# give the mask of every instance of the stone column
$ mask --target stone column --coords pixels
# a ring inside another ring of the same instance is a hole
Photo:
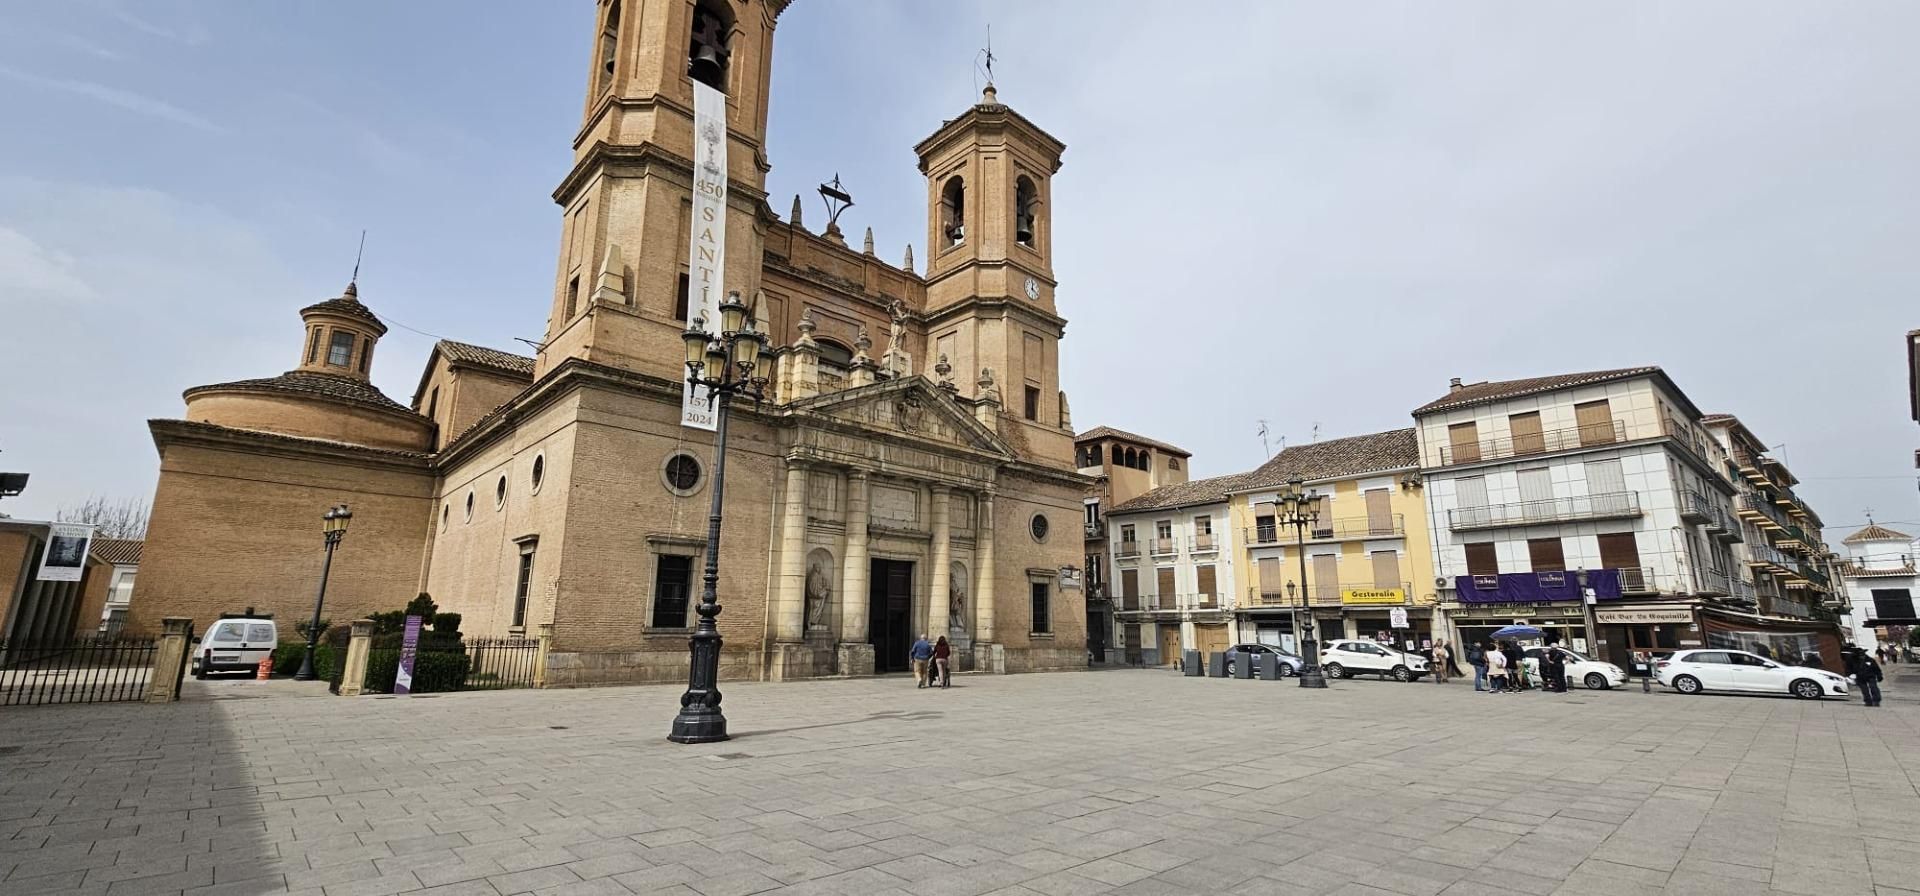
[[[548,662],[553,636],[553,623],[541,623],[537,628],[537,649],[534,672],[533,686],[536,690],[546,687]]]
[[[858,469],[848,472],[847,511],[845,519],[846,537],[841,585],[839,595],[842,604],[840,641],[865,645],[869,640],[868,615],[870,561],[868,551],[869,473]]]
[[[169,617],[162,618],[162,634],[155,655],[154,663],[148,683],[146,703],[169,703],[178,698],[177,687],[181,679],[181,669],[189,660],[188,653],[192,646],[188,642],[188,631],[192,621],[188,617]]]
[[[777,584],[775,627],[776,640],[782,643],[798,643],[804,639],[804,561],[806,514],[807,469],[802,462],[788,459],[782,523],[780,530],[780,563]]]
[[[948,634],[949,622],[949,594],[951,583],[951,524],[950,519],[951,497],[950,488],[936,484],[932,489],[932,512],[931,569],[927,618],[928,638],[933,641]]]
[[[997,572],[995,561],[993,533],[994,501],[992,492],[985,492],[979,496],[976,509],[976,558],[974,576],[977,591],[974,597],[976,620],[975,641],[976,649],[996,642],[995,585]]]

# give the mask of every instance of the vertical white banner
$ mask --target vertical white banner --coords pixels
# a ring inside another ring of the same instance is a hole
[[[727,172],[726,95],[698,80],[690,80],[694,93],[694,183],[689,234],[689,314],[705,319],[707,331],[717,336],[720,324],[719,305],[725,297],[724,279]],[[711,431],[716,428],[715,413],[708,403],[706,389],[685,385],[682,425]]]
[[[50,524],[50,532],[37,577],[39,581],[78,582],[82,578],[94,530],[90,524]]]

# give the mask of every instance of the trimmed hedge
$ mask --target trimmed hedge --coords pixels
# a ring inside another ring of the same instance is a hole
[[[292,676],[298,672],[303,661],[305,648],[304,642],[280,642],[272,653],[272,669],[274,675]],[[344,651],[338,651],[322,642],[315,647],[315,673],[318,678],[330,680],[334,674],[336,657],[344,658]]]

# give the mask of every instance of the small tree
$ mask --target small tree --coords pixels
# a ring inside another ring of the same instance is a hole
[[[56,510],[55,519],[60,522],[93,525],[98,537],[113,539],[143,539],[147,528],[149,509],[146,500],[131,498],[113,500],[94,495],[78,506],[71,507],[63,506]]]

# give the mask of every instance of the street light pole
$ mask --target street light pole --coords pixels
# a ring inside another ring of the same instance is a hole
[[[766,336],[756,328],[765,315],[764,308],[757,308],[751,316],[736,291],[721,306],[721,331],[717,336],[706,331],[704,319],[694,318],[683,335],[690,385],[705,389],[710,406],[717,401],[715,443],[702,597],[696,611],[700,619],[689,641],[690,655],[689,686],[683,694],[668,739],[675,743],[694,744],[729,740],[727,722],[721,708],[722,696],[717,684],[722,637],[717,630],[719,559],[730,401],[735,394],[751,398],[757,403],[763,399],[768,379],[764,374],[771,366]]]
[[[1299,686],[1305,688],[1323,688],[1328,687],[1319,665],[1315,626],[1311,611],[1304,548],[1304,532],[1317,518],[1317,493],[1305,490],[1303,478],[1293,477],[1275,501],[1276,517],[1283,523],[1295,527],[1301,587],[1301,604],[1306,609],[1304,630],[1299,626],[1297,614],[1295,630],[1304,635],[1302,659],[1304,663]]]
[[[345,535],[352,515],[347,505],[341,504],[329,509],[323,516],[323,533],[325,549],[322,572],[312,618],[308,627],[306,643],[301,667],[293,678],[299,681],[311,681],[316,679],[314,662],[316,646],[330,572],[331,560],[338,545]]]

